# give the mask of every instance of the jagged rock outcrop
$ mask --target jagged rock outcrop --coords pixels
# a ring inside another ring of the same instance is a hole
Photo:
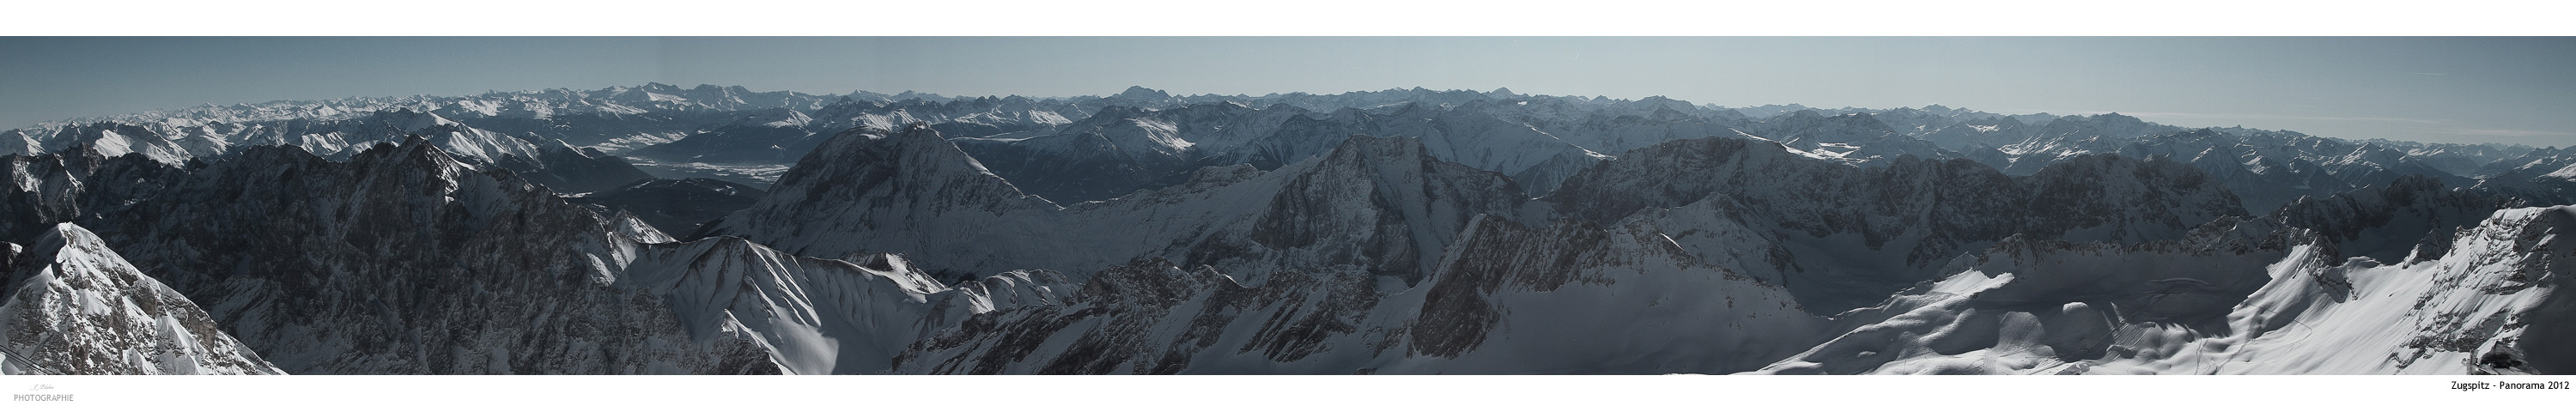
[[[1670,142],[1635,151],[1580,173],[1543,201],[1552,215],[1607,223],[1642,215],[1673,231],[1678,242],[1706,260],[1738,262],[1737,271],[1789,286],[1813,309],[1837,311],[1867,304],[1916,281],[1939,275],[1930,271],[1953,257],[2014,235],[2051,240],[2136,242],[2177,238],[2194,227],[2222,216],[2246,216],[2233,195],[2196,169],[2167,160],[2098,155],[2069,160],[2029,176],[2010,176],[1966,159],[1931,161],[1902,156],[1875,169],[1797,155],[1781,144],[1760,139],[1711,137]]]
[[[160,191],[184,174],[183,168],[167,166],[145,155],[132,153],[110,157],[81,145],[57,153],[42,155],[0,155],[0,164],[6,167],[0,174],[10,185],[0,188],[0,235],[10,239],[29,239],[51,230],[55,224],[123,209],[143,198]],[[203,167],[199,161],[188,167]]]
[[[2272,213],[2270,218],[2279,225],[2312,229],[2332,244],[2338,256],[2365,256],[2381,262],[2397,263],[2436,259],[2446,254],[2461,230],[2474,226],[2496,211],[2525,206],[2527,201],[2486,189],[2447,187],[2437,178],[2415,175],[2398,179],[2382,187],[2369,187],[2322,198],[2303,198]]]

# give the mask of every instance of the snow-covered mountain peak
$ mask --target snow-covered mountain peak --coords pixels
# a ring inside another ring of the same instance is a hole
[[[1169,94],[1159,90],[1145,88],[1141,86],[1131,86],[1113,97],[1144,101],[1159,101],[1172,98],[1173,97]]]
[[[1184,103],[1183,99],[1177,98],[1170,94],[1160,90],[1150,89],[1139,86],[1132,86],[1118,93],[1101,99],[1104,101],[1113,104],[1160,108]]]
[[[186,297],[137,269],[92,232],[71,223],[59,223],[25,247],[9,244],[13,264],[0,264],[0,268],[14,267],[0,288],[0,340],[1,374],[284,374],[222,330],[206,312]]]

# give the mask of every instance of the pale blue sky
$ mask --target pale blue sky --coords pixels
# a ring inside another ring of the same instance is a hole
[[[1522,93],[1640,98],[1655,95],[1730,106],[1788,103],[1885,108],[1939,104],[1997,112],[2124,113],[2179,126],[2244,126],[2352,138],[2576,146],[2576,38],[2227,38],[1652,37],[1445,38],[1311,37],[657,38],[513,37],[437,38],[96,38],[0,37],[0,127],[201,104],[422,94],[443,95],[566,87],[585,89],[656,82],[690,86],[701,83],[817,93],[924,91],[943,94],[1061,96],[1111,94],[1133,84],[1184,94],[1331,93],[1404,87],[1487,90],[1505,86]]]

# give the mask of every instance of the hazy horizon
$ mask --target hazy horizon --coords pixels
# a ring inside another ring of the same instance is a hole
[[[214,104],[417,95],[449,96],[554,88],[595,89],[657,82],[685,87],[706,84],[819,94],[924,92],[955,96],[1017,95],[1037,97],[1108,95],[1136,85],[1180,95],[1324,94],[1414,88],[1639,99],[1653,95],[1732,108],[1779,104],[1880,109],[1940,105],[2007,114],[2092,114],[2116,112],[2174,126],[2274,128],[2336,138],[2576,146],[2576,84],[2562,70],[2576,62],[2576,38],[2293,38],[1843,37],[1831,38],[1723,37],[1364,38],[1344,37],[723,37],[380,37],[168,38],[6,37],[0,45],[0,127]]]

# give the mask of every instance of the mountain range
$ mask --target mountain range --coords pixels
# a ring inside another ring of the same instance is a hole
[[[1767,374],[2520,374],[2576,372],[2568,275],[2576,260],[2576,148],[2345,140],[2278,130],[2174,127],[2123,115],[1997,114],[1957,108],[1718,107],[1659,97],[1631,100],[1413,88],[1353,93],[1177,96],[1139,86],[1108,96],[1052,97],[855,93],[827,95],[649,84],[637,87],[215,105],[42,124],[0,133],[9,186],[1,191],[0,372],[12,374],[1100,374],[1313,374],[1744,373]]]

